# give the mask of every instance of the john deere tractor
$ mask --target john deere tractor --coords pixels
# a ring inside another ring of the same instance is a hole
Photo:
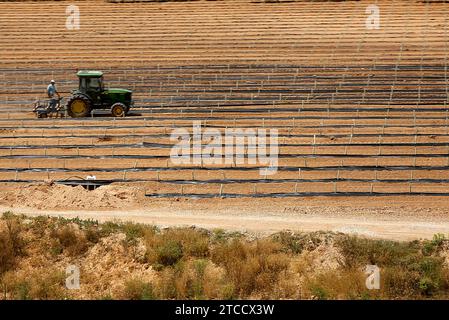
[[[67,111],[68,115],[74,118],[85,117],[91,114],[92,110],[97,109],[109,109],[113,117],[123,117],[128,114],[129,110],[133,106],[132,95],[132,91],[124,89],[109,88],[105,90],[103,80],[103,73],[99,71],[79,71],[77,75],[79,79],[79,88],[71,92],[72,95],[67,99]]]

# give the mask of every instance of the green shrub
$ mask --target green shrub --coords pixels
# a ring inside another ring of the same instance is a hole
[[[238,232],[229,232],[222,229],[214,229],[212,234],[210,238],[211,243],[223,243],[232,239],[234,239],[243,238],[244,236],[242,233]]]
[[[6,219],[7,235],[8,238],[11,244],[14,254],[18,256],[23,254],[23,251],[25,246],[25,242],[21,234],[23,230],[23,225],[22,227],[21,219],[17,217],[11,217]]]
[[[16,266],[17,258],[24,254],[25,242],[21,235],[23,228],[21,222],[19,218],[13,215],[8,212],[3,214],[2,220],[4,220],[6,225],[6,229],[0,232],[0,275]]]
[[[330,269],[306,276],[304,280],[303,291],[307,298],[313,297],[320,300],[335,299],[370,299],[372,294],[377,294],[377,290],[373,290],[372,293],[367,289],[365,284],[366,276],[360,269],[340,269],[334,270]]]
[[[248,243],[235,239],[230,242],[215,246],[212,252],[212,261],[216,264],[223,267],[226,271],[227,276],[233,285],[236,294],[245,296],[257,292],[263,295],[269,295],[278,279],[287,268],[289,264],[289,257],[284,253],[282,253],[282,246],[278,243],[268,240],[259,240],[252,243]]]
[[[311,293],[316,299],[321,300],[327,300],[328,298],[328,294],[324,288],[320,286],[316,285],[314,285],[310,287]]]
[[[5,232],[0,232],[0,275],[5,272],[11,269],[15,266],[16,262],[16,256],[14,252],[14,249],[11,242],[9,238]]]
[[[30,273],[17,275],[17,274],[10,272],[3,277],[3,284],[13,299],[28,300],[59,300],[68,298],[68,293],[65,287],[65,273],[55,269],[39,269]]]
[[[67,225],[59,229],[53,229],[50,235],[54,240],[51,249],[50,249],[52,253],[59,253],[66,252],[72,256],[76,256],[85,253],[88,249],[88,242],[85,235],[83,233],[79,232],[73,227],[71,225]]]
[[[141,224],[131,223],[133,222],[128,222],[124,224],[123,223],[122,229],[124,232],[126,236],[126,242],[130,244],[134,244],[136,243],[138,238],[142,238],[144,235],[147,227]]]
[[[98,243],[102,237],[102,235],[101,230],[97,227],[88,227],[85,231],[85,236],[87,241],[94,244]]]
[[[147,257],[149,262],[153,264],[158,268],[166,266],[171,266],[175,264],[183,258],[193,257],[198,258],[206,258],[209,254],[209,239],[208,235],[199,231],[191,229],[172,229],[161,232],[153,231],[145,233],[145,239],[147,250]]]
[[[342,236],[337,239],[336,244],[340,248],[345,259],[343,263],[344,267],[349,268],[364,266],[370,264],[375,264],[381,267],[387,265],[394,265],[403,262],[405,258],[413,255],[419,253],[419,244],[412,242],[408,243],[404,242],[397,242],[385,240],[376,240],[363,238],[359,238],[354,236]]]
[[[138,279],[132,279],[125,282],[124,294],[124,298],[128,300],[154,300],[155,297],[152,284]]]
[[[235,297],[233,286],[225,281],[221,273],[216,272],[216,267],[209,260],[203,259],[190,259],[186,260],[181,260],[175,265],[162,269],[159,275],[156,287],[158,298],[163,299],[216,299],[231,298]]]
[[[201,260],[196,260],[193,262],[194,268],[194,277],[192,283],[193,298],[196,299],[205,299],[204,294],[204,284],[205,270],[208,263],[208,261],[203,259],[199,259]]]
[[[419,288],[422,294],[427,296],[431,296],[438,288],[438,284],[434,282],[434,280],[428,277],[424,277],[419,280]]]
[[[434,234],[433,239],[429,241],[429,240],[424,241],[422,251],[424,255],[431,255],[438,251],[441,247],[447,240],[444,234]]]
[[[159,246],[156,249],[157,254],[156,263],[166,266],[174,265],[176,263],[181,259],[183,255],[181,243],[173,240],[169,240],[164,242]]]

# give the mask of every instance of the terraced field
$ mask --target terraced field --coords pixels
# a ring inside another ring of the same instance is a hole
[[[0,176],[3,186],[47,180],[74,180],[94,174],[98,180],[130,183],[144,182],[148,196],[172,198],[185,197],[230,197],[372,196],[449,195],[449,141],[447,56],[448,52],[448,4],[413,1],[378,1],[382,26],[377,31],[365,27],[366,8],[372,1],[267,3],[255,3],[248,1],[201,1],[177,3],[111,3],[90,0],[78,2],[81,12],[81,28],[78,32],[65,30],[65,8],[72,2],[34,2],[0,3]],[[248,164],[196,165],[175,165],[169,157],[171,148],[170,134],[177,128],[192,130],[193,121],[201,121],[203,128],[256,128],[277,129],[279,134],[279,169],[275,175],[260,176],[259,165]],[[59,90],[66,94],[76,86],[75,71],[81,69],[99,69],[104,71],[109,85],[134,89],[136,107],[126,119],[114,119],[98,113],[87,119],[35,119],[31,111],[31,102],[42,96],[50,77],[57,80]],[[50,5],[54,18],[48,19]]]

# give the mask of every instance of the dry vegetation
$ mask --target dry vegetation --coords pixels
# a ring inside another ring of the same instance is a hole
[[[129,223],[119,223],[111,222],[100,224],[95,221],[42,217],[31,218],[14,215],[8,212],[0,219],[0,286],[2,299],[230,299],[253,298],[292,299],[401,299],[449,298],[449,240],[440,234],[431,241],[398,242],[373,240],[332,233],[301,233],[281,232],[266,238],[257,238],[238,233],[229,233],[222,230],[209,231],[191,228],[169,229],[160,230],[152,226]],[[368,264],[377,264],[381,269],[381,290],[366,290],[364,268]],[[81,290],[65,289],[66,267],[71,264],[77,265],[81,271]]]

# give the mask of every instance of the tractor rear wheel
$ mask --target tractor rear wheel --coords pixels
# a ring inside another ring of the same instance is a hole
[[[122,103],[116,103],[112,105],[111,109],[111,113],[113,117],[123,117],[126,115],[127,111],[126,112],[127,108],[126,105],[125,105]]]
[[[75,94],[74,96],[70,97],[67,103],[67,111],[69,115],[73,118],[85,117],[89,115],[91,112],[91,103],[89,99],[83,95],[77,95]]]

